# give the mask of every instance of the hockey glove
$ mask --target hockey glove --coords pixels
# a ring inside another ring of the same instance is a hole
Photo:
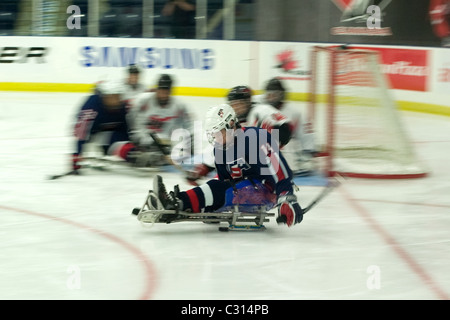
[[[73,155],[72,153],[72,169],[74,173],[78,173],[78,170],[81,169],[81,165],[80,162],[82,161],[82,157],[78,154],[74,153]]]
[[[187,174],[186,178],[188,183],[192,185],[197,186],[198,185],[196,181],[201,178],[204,177],[210,172],[215,169],[204,164],[200,164],[196,166],[194,170],[188,171],[187,170]]]
[[[297,201],[297,197],[293,194],[281,194],[278,199],[278,214],[277,223],[285,223],[290,227],[293,225],[301,222],[303,218],[303,212],[300,206]]]

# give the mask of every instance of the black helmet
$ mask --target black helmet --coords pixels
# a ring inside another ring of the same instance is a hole
[[[173,81],[170,75],[166,74],[162,74],[159,79],[158,82],[158,89],[168,89],[170,90],[172,86],[173,82]]]
[[[285,92],[286,91],[282,83],[279,78],[273,78],[268,81],[268,82],[265,89],[267,91],[281,91]]]
[[[228,101],[240,100],[244,100],[246,99],[250,100],[252,95],[252,93],[251,89],[247,86],[235,86],[237,87],[233,87],[229,92],[227,96]]]
[[[128,68],[128,73],[131,74],[139,74],[140,72],[140,70],[138,66],[134,64],[130,64]]]
[[[286,96],[286,90],[282,83],[280,79],[275,77],[275,78],[270,79],[267,83],[265,89],[265,97],[266,103],[267,103],[273,106],[278,109],[280,109],[281,108]]]

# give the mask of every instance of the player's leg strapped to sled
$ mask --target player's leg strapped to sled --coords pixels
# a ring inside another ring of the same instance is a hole
[[[261,230],[265,229],[264,223],[269,221],[269,217],[275,217],[274,213],[269,212],[272,208],[279,207],[279,214],[276,220],[279,223],[286,223],[286,217],[282,215],[284,202],[280,202],[267,186],[259,181],[244,180],[233,185],[227,181],[211,180],[207,183],[184,192],[179,191],[178,186],[173,187],[175,191],[167,192],[161,176],[155,176],[153,190],[150,190],[142,207],[133,209],[133,212],[142,223],[150,224],[157,223],[170,223],[186,221],[199,221],[209,223],[218,223],[223,222],[228,223],[228,227],[220,227],[220,231],[237,230]],[[301,222],[303,214],[307,212],[321,200],[340,183],[336,180],[332,180],[323,190],[309,205],[301,210],[301,216],[294,217],[294,224]],[[214,192],[225,187],[226,191],[222,193]],[[213,192],[217,195],[223,194],[223,198],[212,196]]]
[[[210,223],[226,222],[230,225],[220,230],[257,230],[265,228],[263,223],[269,221],[267,217],[273,217],[274,213],[267,212],[276,206],[276,196],[259,181],[244,180],[234,185],[229,181],[211,180],[201,186],[180,193],[177,185],[172,192],[167,193],[161,176],[155,176],[153,190],[150,190],[142,208],[135,208],[132,212],[138,216],[138,220],[144,223],[170,223],[184,221],[199,221]]]

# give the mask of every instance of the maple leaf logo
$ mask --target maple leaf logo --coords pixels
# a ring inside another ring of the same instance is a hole
[[[342,10],[342,11],[346,10],[346,9],[351,7],[353,0],[332,0],[332,2],[334,2],[338,8]]]
[[[283,69],[286,73],[298,67],[298,62],[292,58],[294,53],[292,50],[286,50],[276,55],[276,58],[278,63],[279,64],[275,67]]]

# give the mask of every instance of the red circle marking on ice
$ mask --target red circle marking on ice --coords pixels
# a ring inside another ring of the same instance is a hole
[[[156,272],[154,267],[152,264],[141,250],[118,237],[114,235],[96,228],[77,222],[64,218],[52,216],[47,214],[40,213],[27,210],[9,207],[0,205],[0,209],[18,212],[36,216],[56,221],[80,228],[84,230],[88,231],[112,241],[120,245],[137,257],[140,262],[142,262],[145,272],[147,278],[146,285],[144,290],[138,299],[141,300],[145,300],[150,299],[154,292],[156,287]]]

